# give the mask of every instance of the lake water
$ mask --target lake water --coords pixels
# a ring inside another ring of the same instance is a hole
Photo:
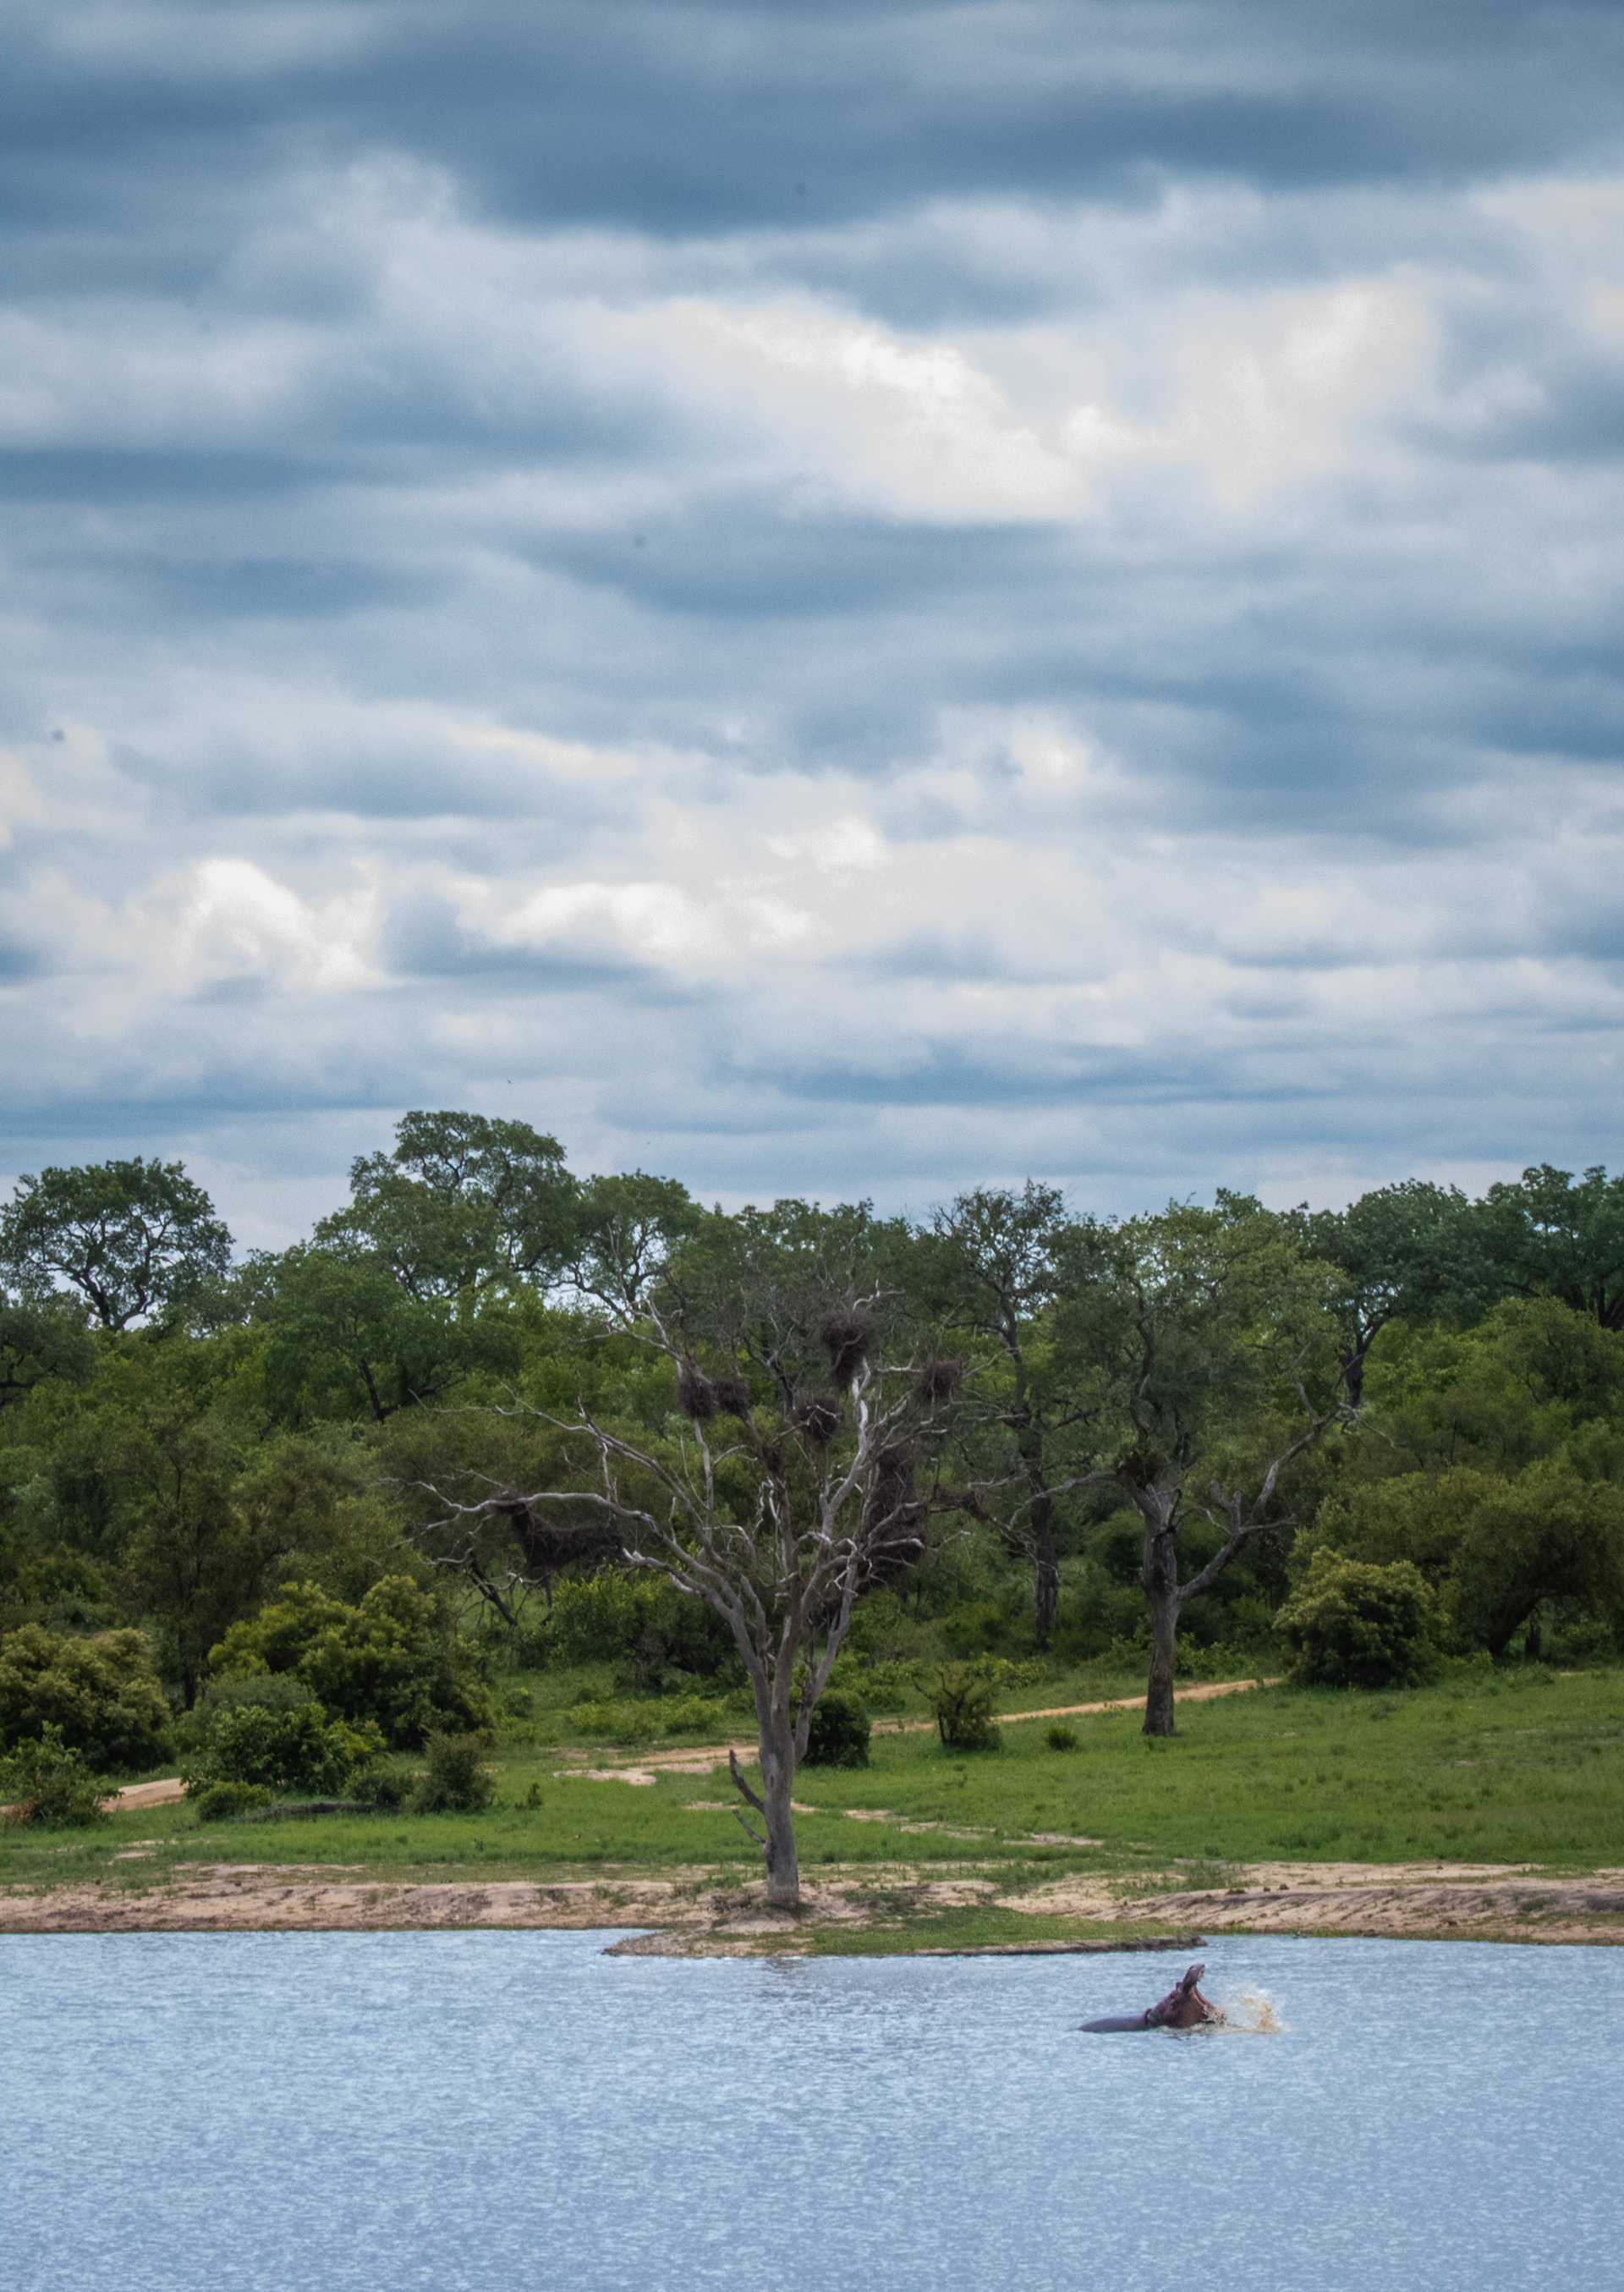
[[[1486,2287],[1602,2287],[1624,2276],[1624,1951],[1355,1941],[1219,1940],[1207,1947],[1208,1990],[1267,2030],[1081,2036],[1082,2019],[1151,2002],[1183,1967],[1174,1957],[675,1961],[603,1957],[607,1933],[453,1933],[0,1937],[0,2274],[9,2292],[1038,2292],[1097,2286],[1101,2292],[1486,2292]]]

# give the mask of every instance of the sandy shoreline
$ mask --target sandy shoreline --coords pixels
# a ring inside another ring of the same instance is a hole
[[[643,1952],[711,1955],[808,1947],[808,1927],[886,1927],[954,1910],[993,1908],[1090,1925],[1109,1948],[1113,1925],[1123,1928],[1118,1947],[1141,1947],[1159,1932],[1189,1941],[1221,1933],[1624,1944],[1624,1870],[1551,1877],[1522,1865],[1258,1865],[1225,1890],[1148,1889],[1140,1878],[1130,1893],[1108,1876],[1069,1876],[1011,1897],[978,1871],[925,1876],[904,1865],[825,1872],[806,1887],[799,1917],[768,1910],[760,1884],[720,1889],[701,1870],[648,1877],[625,1868],[590,1880],[552,1883],[518,1880],[377,1881],[333,1865],[174,1864],[149,1887],[99,1880],[0,1896],[0,1932],[15,1933],[356,1931],[496,1927],[519,1929],[651,1928]],[[921,1950],[939,1947],[924,1924],[916,1935]]]

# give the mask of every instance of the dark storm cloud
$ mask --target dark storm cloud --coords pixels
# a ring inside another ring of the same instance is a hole
[[[424,7],[376,0],[369,6],[275,12],[222,7],[61,11],[20,24],[4,129],[12,198],[25,217],[56,195],[92,206],[85,177],[119,185],[178,171],[193,187],[261,165],[292,135],[328,154],[375,146],[409,149],[447,167],[493,210],[519,222],[603,222],[679,236],[813,219],[847,221],[940,192],[1067,198],[1137,184],[1149,172],[1213,172],[1277,185],[1534,167],[1608,148],[1619,127],[1624,27],[1608,5],[1383,4],[1309,12],[1290,0],[1164,7],[1051,4],[945,7],[617,4],[617,0]]]

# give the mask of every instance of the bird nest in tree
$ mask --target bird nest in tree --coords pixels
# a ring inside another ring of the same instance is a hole
[[[918,1392],[920,1399],[928,1405],[944,1402],[951,1399],[963,1380],[966,1373],[964,1362],[951,1357],[941,1357],[927,1361],[921,1368],[918,1377]]]
[[[712,1382],[718,1410],[747,1422],[752,1413],[752,1397],[748,1379],[742,1373],[733,1372],[719,1376]]]
[[[716,1385],[690,1358],[684,1358],[679,1364],[676,1384],[678,1403],[684,1414],[695,1422],[708,1420],[719,1413],[720,1403]]]
[[[855,1377],[873,1346],[878,1336],[878,1326],[872,1316],[859,1310],[828,1314],[818,1325],[816,1334],[829,1358],[832,1377],[838,1384],[847,1384]]]
[[[840,1409],[833,1397],[814,1392],[799,1400],[792,1413],[792,1421],[806,1437],[821,1446],[825,1445],[833,1439],[840,1422]]]

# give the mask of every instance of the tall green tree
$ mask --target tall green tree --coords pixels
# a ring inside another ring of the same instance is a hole
[[[392,1153],[359,1158],[350,1167],[350,1204],[317,1225],[318,1246],[381,1264],[405,1293],[418,1302],[446,1300],[506,1280],[554,1279],[571,1256],[577,1183],[568,1174],[559,1142],[523,1123],[452,1111],[416,1111],[402,1118]]]
[[[1083,1218],[1068,1229],[1054,1342],[1066,1361],[1079,1410],[1090,1414],[1097,1464],[1079,1481],[1113,1481],[1141,1517],[1142,1580],[1148,1604],[1152,1648],[1144,1732],[1172,1734],[1178,1618],[1266,1528],[1290,1524],[1277,1498],[1282,1473],[1347,1413],[1338,1391],[1335,1270],[1312,1261],[1288,1226],[1249,1198],[1221,1193],[1212,1209],[1176,1203],[1162,1215],[1119,1223]],[[1224,1541],[1205,1564],[1180,1581],[1180,1536],[1193,1515],[1220,1527]]]
[[[1310,1210],[1306,1204],[1287,1215],[1287,1223],[1313,1256],[1340,1270],[1346,1280],[1332,1306],[1339,1326],[1338,1349],[1346,1395],[1353,1408],[1363,1406],[1365,1364],[1375,1340],[1392,1320],[1467,1317],[1483,1304],[1491,1283],[1480,1224],[1462,1190],[1411,1178],[1367,1193],[1340,1212]]]
[[[1544,1163],[1525,1169],[1519,1182],[1493,1184],[1477,1208],[1477,1223],[1491,1267],[1511,1295],[1553,1296],[1612,1330],[1624,1329],[1624,1174],[1610,1178],[1603,1166],[1589,1168],[1579,1177]]]
[[[961,1194],[918,1236],[909,1272],[924,1308],[944,1329],[993,1352],[994,1373],[980,1379],[964,1424],[976,1447],[975,1477],[988,1485],[981,1502],[1011,1550],[1023,1554],[1033,1570],[1036,1641],[1047,1645],[1057,1610],[1060,1585],[1056,1489],[1075,1471],[1080,1438],[1085,1449],[1094,1411],[1088,1393],[1080,1393],[1056,1352],[1048,1315],[1058,1291],[1069,1222],[1060,1190],[1028,1181],[1022,1191],[984,1188]]]
[[[117,1578],[128,1609],[155,1625],[164,1670],[180,1683],[187,1709],[193,1707],[212,1647],[233,1621],[261,1599],[278,1538],[264,1535],[234,1500],[232,1464],[217,1432],[182,1395],[162,1400],[126,1428],[118,1461],[127,1484],[132,1522],[121,1555]]]
[[[458,1379],[477,1369],[507,1371],[516,1358],[516,1335],[510,1319],[500,1311],[481,1311],[475,1293],[416,1293],[398,1281],[383,1258],[354,1247],[298,1245],[277,1258],[261,1262],[254,1315],[266,1330],[265,1392],[280,1422],[295,1424],[311,1417],[363,1416],[382,1425],[398,1410],[439,1400]]]
[[[141,1319],[163,1321],[178,1313],[227,1274],[232,1239],[205,1190],[187,1177],[181,1163],[137,1159],[67,1168],[50,1167],[19,1180],[12,1202],[0,1215],[0,1264],[27,1293],[47,1293],[64,1280],[76,1289],[101,1326],[116,1332]]]

